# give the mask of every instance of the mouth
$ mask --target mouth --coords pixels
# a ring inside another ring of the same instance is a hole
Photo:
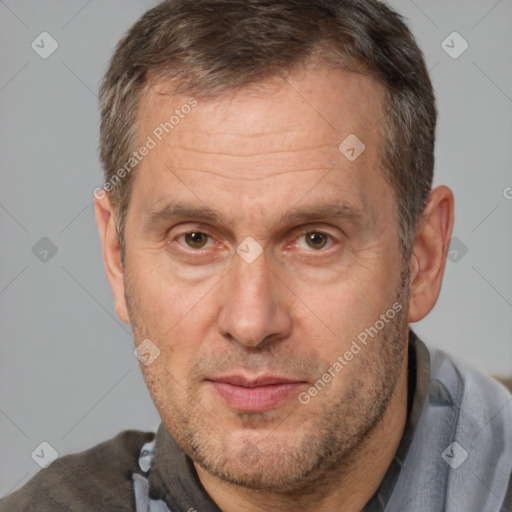
[[[257,378],[248,378],[242,375],[238,374],[217,377],[205,380],[213,389],[216,394],[231,408],[242,413],[261,413],[269,411],[276,408],[286,400],[295,395],[304,387],[308,385],[308,382],[272,375],[261,376]]]

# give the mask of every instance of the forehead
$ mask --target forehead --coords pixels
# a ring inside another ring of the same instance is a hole
[[[272,78],[255,85],[207,99],[172,94],[172,82],[158,82],[142,95],[138,113],[138,137],[141,144],[151,136],[157,144],[139,165],[134,177],[137,191],[154,200],[162,196],[162,183],[183,178],[192,187],[199,187],[207,180],[210,186],[226,193],[257,196],[264,192],[266,184],[272,181],[284,190],[292,184],[300,191],[300,182],[306,180],[305,188],[322,173],[334,169],[347,186],[357,188],[375,178],[380,161],[380,124],[383,120],[384,104],[384,91],[382,86],[371,78],[362,74],[318,65],[312,65],[293,76]],[[347,159],[342,142],[346,140],[357,145],[356,152],[365,147],[361,157],[354,161]]]
[[[203,131],[213,134],[220,133],[227,127],[231,133],[226,133],[224,138],[262,135],[288,130],[308,132],[310,137],[317,133],[320,138],[332,134],[336,140],[349,130],[363,138],[382,117],[384,110],[384,87],[370,76],[357,72],[328,67],[319,63],[313,63],[291,76],[273,77],[240,89],[225,92],[213,98],[204,97],[200,94],[173,94],[173,81],[160,80],[145,89],[141,96],[138,112],[139,135],[143,137],[154,130],[154,121],[168,121],[173,112],[183,109],[193,96],[199,105],[193,111],[194,115],[186,122],[180,117],[179,122],[172,127],[172,136],[166,142],[171,144],[188,131],[198,127],[192,123],[199,117]],[[275,138],[275,145],[281,144],[281,140]]]

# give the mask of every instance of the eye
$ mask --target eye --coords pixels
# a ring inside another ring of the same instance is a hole
[[[315,250],[320,250],[325,248],[328,244],[330,240],[330,236],[324,233],[316,231],[310,231],[302,234],[299,238],[299,240],[304,240],[306,246],[302,245],[303,247]],[[298,245],[301,246],[300,242]]]
[[[206,248],[208,243],[211,242],[210,237],[208,234],[201,232],[197,232],[192,232],[186,233],[178,237],[184,241],[185,245],[193,249],[202,249]]]

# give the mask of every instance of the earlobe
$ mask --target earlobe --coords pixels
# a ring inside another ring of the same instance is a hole
[[[453,227],[454,199],[452,191],[447,186],[440,186],[432,191],[418,227],[410,263],[411,267],[410,299],[409,308],[409,322],[416,322],[422,319],[431,311],[438,299],[440,291]]]
[[[116,213],[111,203],[109,196],[106,195],[101,198],[95,197],[95,206],[96,220],[99,232],[102,248],[103,259],[107,276],[109,282],[114,296],[116,313],[121,320],[130,324],[125,298],[124,275],[124,271],[121,259],[121,252],[116,225]]]

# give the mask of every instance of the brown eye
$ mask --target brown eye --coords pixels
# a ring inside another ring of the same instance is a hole
[[[198,232],[192,232],[184,235],[185,243],[190,247],[196,249],[200,249],[204,248],[208,241],[208,235],[204,233]]]
[[[305,238],[307,245],[311,248],[316,250],[323,249],[326,245],[328,241],[328,236],[322,233],[316,232],[305,233]]]

